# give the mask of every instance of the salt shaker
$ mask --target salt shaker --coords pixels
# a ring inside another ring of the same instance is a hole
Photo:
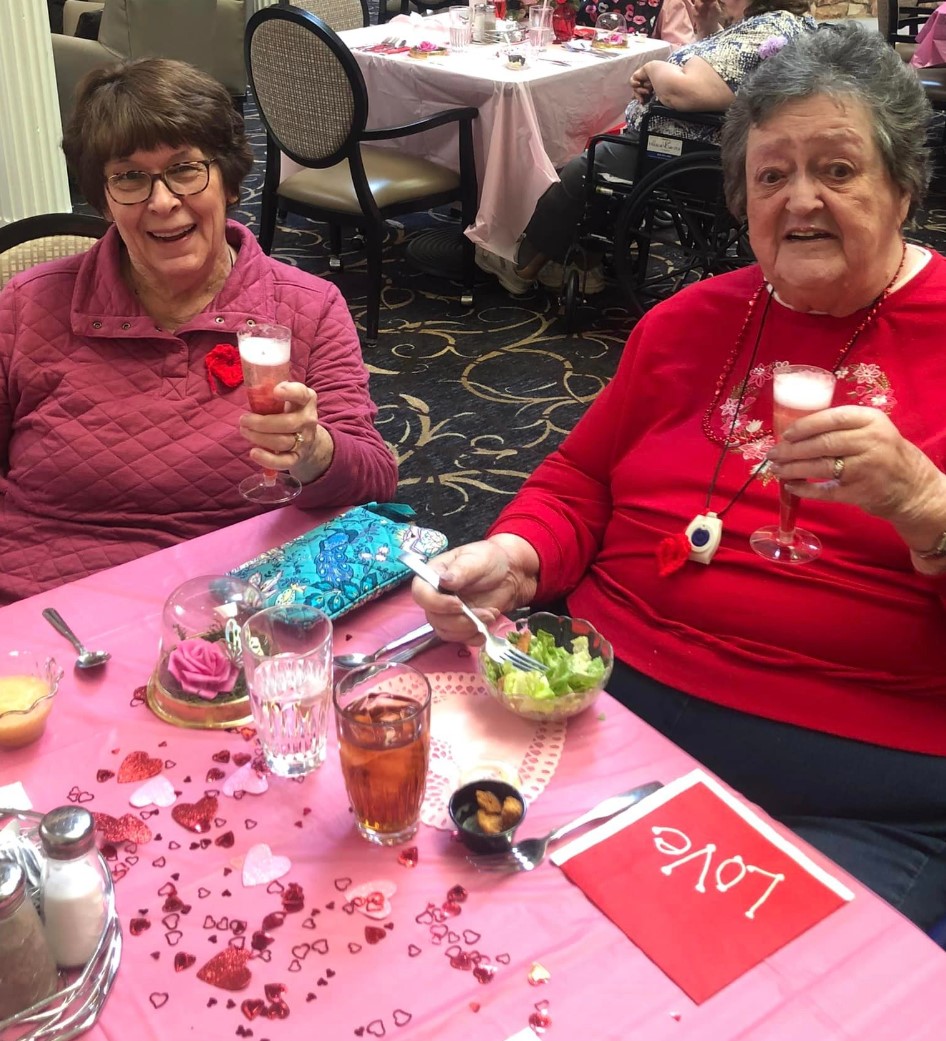
[[[39,917],[30,900],[26,898],[25,876],[19,864],[9,859],[0,859],[0,1021],[20,1012],[52,994],[59,987],[55,962],[48,946]]]
[[[83,967],[95,951],[106,924],[106,882],[103,865],[94,844],[94,819],[88,811],[80,807],[64,806],[46,813],[40,824],[39,834],[47,858],[42,882],[42,912],[47,940],[56,963],[63,968]]]

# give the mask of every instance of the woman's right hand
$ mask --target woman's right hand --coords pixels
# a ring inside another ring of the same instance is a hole
[[[722,19],[722,10],[718,0],[682,0],[687,10],[696,35],[698,39],[703,39],[713,34],[720,28]]]
[[[654,97],[654,89],[649,75],[648,67],[652,62],[648,62],[643,65],[634,71],[630,78],[630,85],[636,100],[643,105],[648,103]]]
[[[537,586],[539,567],[538,555],[530,544],[518,536],[498,533],[488,539],[464,545],[433,558],[430,562],[431,567],[440,574],[442,591],[438,592],[422,579],[415,578],[412,585],[413,598],[424,610],[437,635],[447,642],[477,643],[482,642],[473,625],[463,613],[453,592],[462,597],[489,626],[499,615],[532,602]]]

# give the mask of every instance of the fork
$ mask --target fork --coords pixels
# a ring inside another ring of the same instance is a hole
[[[485,641],[484,648],[488,657],[499,664],[507,663],[522,671],[548,672],[548,667],[512,645],[509,641],[490,632],[486,625],[464,601],[454,593],[449,593],[456,598],[465,615],[469,618]],[[399,556],[401,562],[436,590],[440,591],[440,576],[421,556],[409,550],[403,550]]]
[[[494,854],[468,856],[467,860],[478,870],[509,873],[534,870],[544,859],[550,844],[589,823],[609,818],[627,809],[658,790],[663,786],[661,782],[651,781],[621,794],[604,800],[576,819],[552,831],[544,837],[528,839],[518,843],[505,852]]]

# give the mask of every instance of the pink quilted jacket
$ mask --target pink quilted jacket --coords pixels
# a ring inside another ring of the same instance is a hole
[[[335,439],[335,456],[328,471],[305,488],[296,503],[303,507],[338,506],[393,498],[397,481],[396,463],[373,423],[376,412],[352,319],[337,287],[264,256],[251,232],[228,221],[227,238],[239,256],[222,290],[205,310],[173,334],[158,329],[119,276],[120,240],[114,228],[85,255],[40,265],[12,280],[0,295],[0,603],[9,602],[251,516],[262,508],[242,500],[236,485],[256,468],[247,458],[250,447],[238,432],[238,418],[247,408],[243,387],[212,391],[203,359],[217,343],[235,343],[235,328],[247,318],[284,324],[293,330],[292,377],[317,390],[320,418]]]

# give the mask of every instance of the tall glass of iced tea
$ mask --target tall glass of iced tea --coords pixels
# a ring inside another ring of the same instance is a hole
[[[335,686],[334,701],[342,773],[359,832],[369,841],[382,845],[394,845],[408,840],[417,830],[425,788],[429,756],[431,687],[425,676],[408,665],[389,662],[357,668],[347,673]]]
[[[287,327],[273,324],[245,323],[237,329],[237,338],[246,391],[250,409],[257,414],[269,415],[283,412],[285,405],[274,396],[274,388],[279,383],[290,379],[291,332]],[[261,473],[246,478],[240,483],[239,490],[244,497],[252,501],[269,504],[285,503],[295,498],[301,490],[301,483],[292,475],[265,468]]]

